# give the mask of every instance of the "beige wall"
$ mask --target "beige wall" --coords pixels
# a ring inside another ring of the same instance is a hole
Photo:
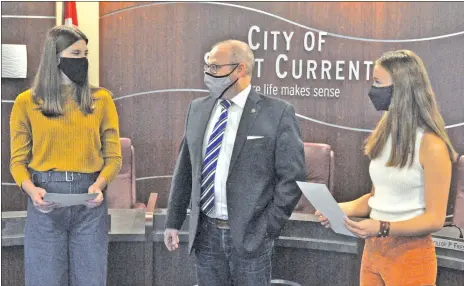
[[[82,31],[88,37],[89,41],[88,47],[89,51],[89,80],[91,84],[99,86],[99,2],[76,2],[79,27]],[[56,24],[61,26],[62,22],[62,2],[56,2]]]

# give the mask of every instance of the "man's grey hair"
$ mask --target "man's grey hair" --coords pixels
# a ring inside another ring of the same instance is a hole
[[[219,42],[213,45],[212,49],[220,45],[227,45],[230,49],[230,63],[244,63],[246,67],[247,71],[246,75],[252,76],[252,74],[255,62],[254,56],[253,52],[247,43],[238,40],[234,40],[230,39],[232,40],[227,40]]]

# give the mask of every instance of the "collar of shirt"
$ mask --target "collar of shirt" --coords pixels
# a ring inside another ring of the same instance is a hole
[[[237,105],[242,109],[244,108],[246,101],[251,90],[251,85],[248,85],[245,89],[240,92],[230,100]]]

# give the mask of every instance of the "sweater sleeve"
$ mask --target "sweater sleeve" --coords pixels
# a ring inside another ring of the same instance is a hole
[[[116,107],[110,93],[105,91],[103,114],[101,125],[101,134],[102,150],[104,161],[104,165],[99,175],[104,178],[108,185],[120,171],[122,164],[122,158],[120,142],[118,116]]]
[[[10,142],[11,150],[10,171],[17,185],[21,188],[24,181],[31,178],[27,168],[30,158],[32,146],[32,139],[30,123],[27,112],[27,102],[26,93],[24,93],[19,95],[14,102],[10,117]]]

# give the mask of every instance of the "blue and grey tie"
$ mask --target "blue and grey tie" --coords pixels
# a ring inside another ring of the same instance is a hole
[[[218,119],[209,138],[202,167],[200,203],[201,209],[205,214],[209,214],[214,208],[214,198],[215,190],[214,186],[217,162],[227,124],[228,110],[232,103],[228,100],[224,100],[220,103],[221,107],[221,113]]]

